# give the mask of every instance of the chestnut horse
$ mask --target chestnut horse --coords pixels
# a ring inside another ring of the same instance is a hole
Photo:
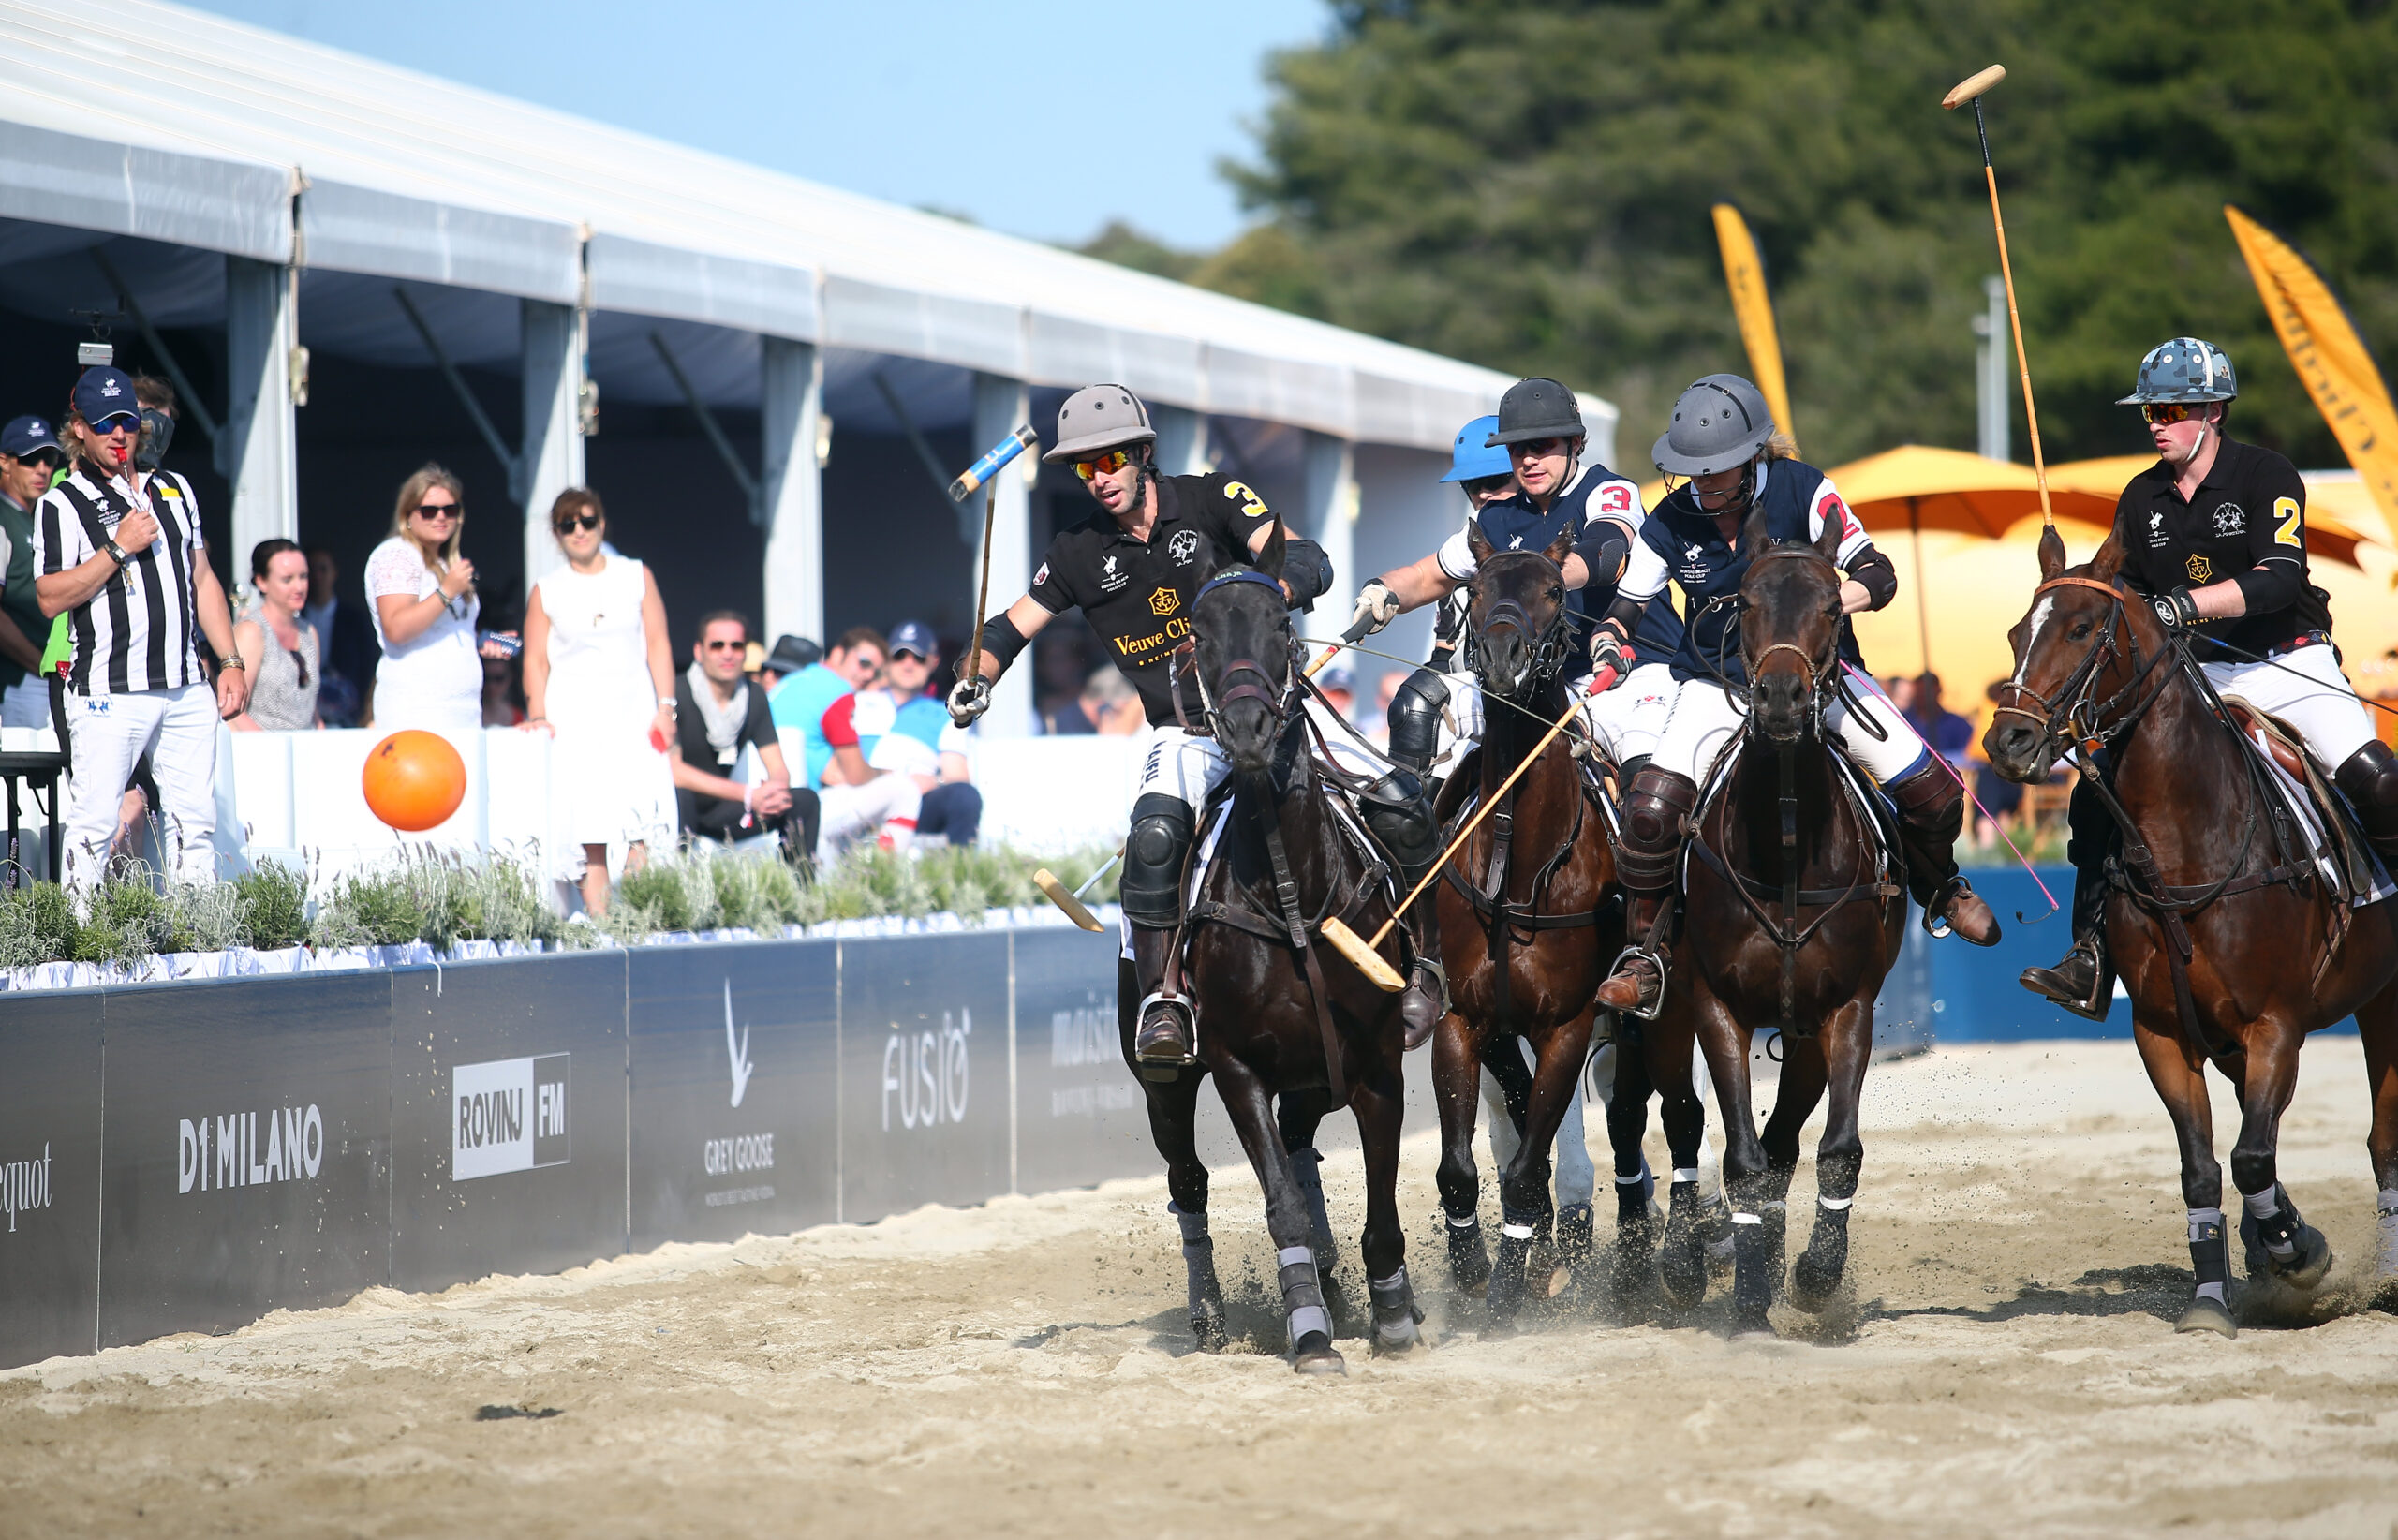
[[[1982,743],[1993,767],[2016,781],[2039,784],[2067,752],[2107,795],[2123,836],[2123,857],[2109,865],[2105,940],[2131,999],[2136,1046],[2176,1130],[2197,1292],[2179,1329],[2235,1332],[2228,1306],[2228,1247],[2204,1066],[2211,1061],[2231,1085],[2242,1117],[2230,1165],[2242,1194],[2248,1273],[2310,1291],[2332,1263],[2329,1243],[2302,1219],[2277,1177],[2278,1124],[2293,1095],[2303,1038],[2353,1014],[2362,1035],[2374,1106],[2368,1149],[2387,1215],[2398,1179],[2398,904],[2387,899],[2354,911],[2315,867],[2310,851],[2283,850],[2270,789],[2183,644],[2121,583],[2122,544],[2112,533],[2090,564],[2068,570],[2063,542],[2051,526],[2039,542],[2040,581],[2026,616],[2009,632],[2017,666]],[[2386,1245],[2380,1266],[2385,1281],[2398,1269]]]

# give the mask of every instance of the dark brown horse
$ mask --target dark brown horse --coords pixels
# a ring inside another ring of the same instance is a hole
[[[1688,1066],[1695,1034],[1719,1096],[1725,1133],[1724,1186],[1735,1212],[1735,1329],[1770,1331],[1767,1312],[1782,1273],[1788,1190],[1797,1165],[1800,1130],[1828,1088],[1831,1104],[1817,1153],[1818,1210],[1809,1246],[1791,1271],[1791,1300],[1804,1310],[1819,1310],[1842,1280],[1862,1155],[1858,1105],[1872,1047],[1873,1001],[1901,946],[1907,909],[1902,883],[1878,866],[1874,822],[1824,733],[1823,716],[1838,687],[1841,574],[1832,558],[1840,530],[1828,525],[1819,545],[1772,542],[1760,514],[1751,517],[1740,545],[1756,553],[1739,592],[1751,713],[1729,766],[1696,809],[1684,900],[1684,920],[1661,1014],[1646,1030],[1651,1078],[1667,1101],[1695,1100]],[[1749,1049],[1757,1028],[1780,1029],[1786,1050],[1775,1106],[1760,1139],[1753,1111]]]
[[[1254,569],[1229,569],[1205,585],[1192,604],[1195,670],[1210,725],[1232,764],[1230,812],[1177,951],[1198,1021],[1197,1065],[1167,1082],[1143,1079],[1152,1131],[1182,1227],[1192,1324],[1204,1347],[1224,1343],[1223,1310],[1206,1222],[1208,1177],[1192,1134],[1199,1081],[1210,1074],[1264,1191],[1295,1364],[1301,1372],[1340,1372],[1316,1256],[1328,1248],[1320,1204],[1286,1141],[1310,1140],[1318,1118],[1345,1103],[1356,1116],[1365,1157],[1369,1207],[1362,1241],[1378,1352],[1406,1352],[1420,1341],[1395,1192],[1403,1106],[1401,997],[1382,991],[1320,940],[1322,921],[1332,916],[1367,934],[1393,911],[1385,864],[1356,819],[1339,809],[1307,745],[1297,647],[1278,582],[1283,538],[1277,530]],[[1132,1065],[1134,986],[1119,975],[1119,1024],[1126,1061]]]
[[[1438,889],[1439,923],[1453,1003],[1435,1038],[1434,1076],[1443,1134],[1439,1179],[1455,1276],[1468,1289],[1487,1281],[1491,1317],[1503,1325],[1521,1308],[1527,1263],[1538,1235],[1550,1224],[1551,1148],[1590,1053],[1597,988],[1621,940],[1607,825],[1576,757],[1584,734],[1556,735],[1510,790],[1498,792],[1568,705],[1562,677],[1572,647],[1560,564],[1573,548],[1570,530],[1544,552],[1494,552],[1477,526],[1469,528],[1476,567],[1468,615],[1485,702],[1485,733],[1473,770],[1454,775],[1443,795],[1453,822],[1499,796],[1499,803],[1450,861]],[[1488,1064],[1520,1121],[1521,1143],[1500,1180],[1503,1231],[1495,1273],[1478,1223],[1478,1177],[1472,1148],[1481,1069]],[[1569,1255],[1587,1251],[1591,1221],[1587,1211],[1558,1223]],[[1528,1074],[1514,1039],[1530,1044],[1537,1060]]]
[[[2068,570],[2063,543],[2051,527],[2039,543],[2041,581],[2026,617],[2009,632],[2017,666],[1983,744],[1994,768],[2017,781],[2043,782],[2062,754],[2073,753],[2120,810],[2124,854],[2111,867],[2105,938],[2131,998],[2137,1048],[2175,1127],[2198,1292],[2180,1329],[2230,1332],[2228,1248],[2204,1067],[2211,1060],[2230,1084],[2242,1113],[2230,1165],[2244,1206],[2248,1272],[2308,1291],[2320,1282],[2332,1262],[2329,1243],[2301,1218],[2276,1176],[2278,1126],[2293,1094],[2303,1037],[2353,1013],[2361,1030],[2374,1103],[2368,1152],[2386,1207],[2398,1181],[2398,904],[2386,900],[2354,911],[2315,868],[2310,853],[2275,838],[2272,791],[2222,716],[2196,664],[2119,578],[2123,548],[2112,534],[2088,566]]]

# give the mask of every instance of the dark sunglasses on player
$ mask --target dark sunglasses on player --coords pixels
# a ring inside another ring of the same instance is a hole
[[[2208,403],[2145,403],[2141,407],[2143,418],[2149,424],[2169,425],[2201,416]]]
[[[1518,460],[1547,457],[1565,453],[1568,448],[1568,441],[1562,437],[1549,437],[1533,440],[1517,442],[1507,446],[1512,458]]]
[[[1100,474],[1112,474],[1120,470],[1132,462],[1132,453],[1122,450],[1114,450],[1099,455],[1074,462],[1075,474],[1086,482]]]
[[[586,511],[580,513],[571,513],[554,520],[553,525],[555,532],[563,535],[578,529],[592,530],[600,527],[603,522],[601,515]]]
[[[1511,489],[1514,483],[1514,477],[1511,472],[1487,477],[1468,480],[1461,483],[1465,491],[1471,496],[1478,496],[1491,495]]]

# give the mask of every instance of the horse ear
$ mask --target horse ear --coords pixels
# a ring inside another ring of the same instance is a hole
[[[2047,525],[2038,543],[2038,558],[2041,580],[2045,583],[2057,577],[2068,564],[2066,550],[2055,525]]]
[[[2111,531],[2093,559],[2090,570],[2093,576],[2104,582],[2112,583],[2120,573],[2125,554],[2118,531]]]
[[[1576,544],[1575,531],[1569,520],[1557,538],[1544,550],[1544,555],[1549,561],[1562,567],[1562,562],[1574,551]]]
[[[1488,561],[1495,553],[1494,548],[1479,526],[1478,520],[1468,522],[1467,532],[1470,553],[1477,567]]]
[[[1760,507],[1751,511],[1742,525],[1739,540],[1741,550],[1752,556],[1762,553],[1771,542],[1765,511]]]
[[[1846,535],[1848,515],[1845,510],[1836,503],[1839,512],[1825,519],[1823,529],[1812,543],[1813,549],[1828,560],[1838,563],[1840,549]]]
[[[1285,526],[1278,515],[1272,526],[1272,531],[1266,542],[1256,555],[1253,560],[1254,568],[1268,577],[1280,580],[1284,566],[1287,545]]]

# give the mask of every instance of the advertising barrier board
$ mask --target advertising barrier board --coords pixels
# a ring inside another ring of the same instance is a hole
[[[28,1362],[56,1354],[94,1352],[97,1333],[99,1223],[102,1144],[102,1041],[92,1022],[96,1000],[52,996],[12,1002],[0,1021],[0,1365]]]
[[[1011,1190],[1010,933],[944,937],[934,946],[916,937],[844,940],[840,944],[841,1218],[864,1222],[928,1203],[972,1204]]]
[[[726,1240],[749,1233],[780,1233],[836,1219],[838,1208],[839,941],[812,941],[651,948],[629,954],[631,1099],[631,1245],[638,1251],[670,1240]]]
[[[1014,939],[1014,991],[1016,1029],[1017,1189],[1039,1192],[1155,1171],[1160,1165],[1151,1142],[1143,1090],[1124,1061],[1115,981],[1118,946],[1114,931],[1094,935],[1074,928],[1019,932]]]

